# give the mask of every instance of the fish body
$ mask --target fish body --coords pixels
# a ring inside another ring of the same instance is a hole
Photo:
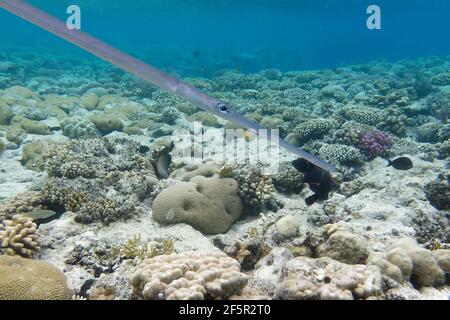
[[[388,163],[387,167],[391,166],[394,168],[398,170],[408,170],[412,168],[413,166],[413,164],[410,158],[406,157],[400,157],[393,160],[391,160],[387,159]]]
[[[315,193],[305,199],[305,203],[309,206],[313,204],[319,200],[327,200],[329,194],[332,190],[334,186],[334,182],[329,172],[318,167],[304,159],[300,158],[300,159],[295,160],[291,163],[298,171],[302,172],[304,181],[309,184],[309,188]]]

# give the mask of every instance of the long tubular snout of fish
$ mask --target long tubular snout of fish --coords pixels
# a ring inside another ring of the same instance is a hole
[[[235,112],[229,108],[229,113],[223,113],[218,110],[217,105],[222,102],[207,95],[201,91],[182,81],[180,81],[141,61],[127,54],[122,52],[103,42],[81,31],[68,29],[65,23],[30,5],[24,1],[20,0],[0,0],[0,7],[80,47],[96,56],[113,64],[171,93],[221,117],[258,132],[260,125]],[[322,169],[329,171],[336,170],[328,163],[283,140],[279,140],[279,145],[294,154],[309,161]]]

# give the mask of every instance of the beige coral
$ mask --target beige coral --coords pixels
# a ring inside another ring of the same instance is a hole
[[[33,222],[33,218],[20,215],[15,215],[12,219],[3,221],[3,225],[0,223],[0,251],[5,254],[10,255],[19,255],[24,257],[31,258],[33,253],[40,250],[39,241],[39,236],[37,232],[37,224]]]
[[[186,223],[192,226],[205,234],[215,234],[225,232],[240,216],[242,212],[242,202],[238,195],[238,186],[236,180],[229,178],[217,178],[219,177],[206,178],[202,176],[196,176],[188,182],[181,182],[163,190],[155,199],[153,205],[153,216],[156,221],[163,224]]]
[[[46,262],[37,260],[27,259],[16,256],[0,256],[0,300],[69,300],[72,295],[71,291],[67,287],[65,275],[52,265]]]
[[[184,253],[159,256],[144,260],[132,276],[130,281],[133,287],[133,291],[138,297],[149,300],[157,299],[176,300],[202,300],[208,298],[220,298],[224,299],[240,293],[241,289],[246,285],[248,279],[246,275],[240,272],[240,263],[219,251],[190,251]]]
[[[326,242],[318,246],[317,251],[317,256],[322,257],[327,256],[344,263],[353,264],[361,264],[365,262],[369,254],[365,239],[360,236],[344,230],[337,230],[330,235]],[[327,233],[331,232],[332,228],[327,229]]]
[[[378,268],[374,266],[358,265],[349,265],[339,262],[327,257],[315,259],[306,257],[298,257],[287,262],[282,271],[283,275],[283,279],[275,293],[275,298],[280,299],[285,299],[302,300],[306,299],[337,300],[371,299],[381,294],[382,287],[381,274]]]
[[[388,249],[386,253],[374,253],[368,258],[367,263],[371,265],[375,265],[379,267],[385,275],[400,283],[409,280],[414,283],[417,287],[438,286],[445,283],[445,272],[440,268],[445,268],[444,253],[446,252],[433,254],[431,251],[421,247],[412,239],[404,238],[394,241]]]

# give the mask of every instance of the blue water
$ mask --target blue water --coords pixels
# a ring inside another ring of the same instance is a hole
[[[176,57],[182,52],[200,51],[203,62],[194,60],[186,63],[206,64],[210,69],[215,67],[207,57],[219,59],[223,68],[236,68],[244,72],[254,72],[261,68],[278,68],[285,71],[297,69],[326,68],[351,63],[364,62],[375,59],[385,59],[393,61],[427,55],[449,55],[450,49],[448,17],[450,13],[450,2],[446,0],[370,0],[325,1],[303,0],[154,0],[104,1],[82,0],[72,1],[30,0],[29,2],[62,19],[67,19],[66,6],[76,3],[82,9],[82,29],[124,50],[138,55],[142,53],[145,60],[163,68],[183,69],[176,62]],[[0,45],[27,45],[55,49],[60,48],[80,54],[74,47],[5,12],[0,10]],[[368,30],[366,26],[366,8],[371,4],[380,5],[382,12],[382,30]],[[165,54],[174,56],[163,58],[160,53],[145,53],[165,47]],[[247,63],[241,56],[254,58],[258,63]]]

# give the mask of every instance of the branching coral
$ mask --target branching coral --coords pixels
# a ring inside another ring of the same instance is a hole
[[[240,272],[240,264],[235,260],[226,256],[227,255],[219,251],[193,251],[183,253],[159,256],[145,260],[140,264],[130,280],[134,294],[143,299],[150,300],[201,300],[209,298],[220,298],[225,299],[240,292],[247,282],[247,276]]]
[[[49,177],[43,187],[42,192],[44,199],[49,205],[76,212],[77,214],[76,220],[85,223],[100,221],[107,223],[129,217],[139,211],[138,204],[152,189],[157,182],[151,160],[144,157],[139,151],[139,144],[127,140],[102,138],[102,139],[73,140],[58,150],[53,150],[53,156],[47,161],[46,168]]]
[[[361,153],[355,148],[351,146],[335,144],[333,145],[328,144],[324,144],[319,150],[319,157],[325,160],[327,160],[336,165],[344,165],[349,166],[358,165],[362,163],[363,157]]]
[[[330,130],[337,127],[336,121],[327,119],[314,119],[301,123],[295,127],[293,129],[291,133],[295,134],[298,138],[300,143],[305,143],[312,139],[320,138],[324,135]]]
[[[303,175],[299,171],[294,168],[290,162],[281,163],[277,173],[272,177],[274,188],[281,192],[290,193],[298,193],[302,190],[304,186],[303,181]]]
[[[365,132],[361,134],[360,139],[359,147],[363,150],[367,151],[369,158],[372,159],[378,156],[384,155],[388,151],[392,144],[392,142],[388,134],[382,131],[374,131],[370,132]]]
[[[173,239],[164,239],[163,241],[156,244],[149,245],[148,243],[141,240],[141,235],[137,234],[130,238],[123,244],[119,247],[114,248],[114,252],[113,256],[120,256],[127,259],[132,259],[138,257],[141,261],[147,258],[152,258],[159,255],[167,255],[173,253]]]
[[[37,224],[33,222],[32,218],[20,215],[16,215],[10,220],[4,220],[2,225],[0,223],[0,251],[5,254],[10,255],[19,255],[27,258],[31,258],[34,252],[40,251],[39,240],[39,236],[37,232]]]
[[[236,167],[233,171],[233,174],[239,185],[239,193],[249,212],[256,213],[269,210],[276,211],[283,206],[281,202],[276,199],[274,194],[275,188],[274,188],[271,175],[264,174],[262,167],[258,165],[244,165]]]

